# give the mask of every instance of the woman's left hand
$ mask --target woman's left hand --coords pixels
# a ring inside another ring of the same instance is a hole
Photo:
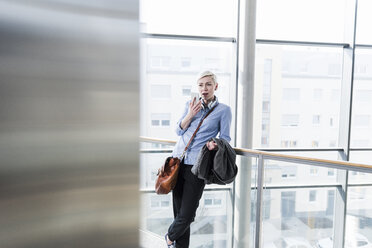
[[[210,141],[208,141],[206,145],[209,150],[217,150],[218,146],[216,142],[212,140]]]

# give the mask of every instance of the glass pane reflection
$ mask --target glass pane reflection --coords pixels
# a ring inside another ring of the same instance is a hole
[[[310,46],[293,46],[257,44],[256,49],[255,85],[255,109],[253,147],[262,148],[313,148],[336,147],[338,143],[340,98],[341,89],[342,55],[342,49]]]
[[[231,247],[232,223],[232,210],[231,195],[229,190],[212,191],[206,190],[203,195],[194,221],[191,226],[191,232],[190,247],[195,248],[226,248]],[[154,193],[143,193],[142,200],[141,238],[141,247],[146,248],[153,248],[155,243],[156,245],[160,238],[163,246],[163,237],[173,220],[172,199],[172,195],[157,195]]]
[[[263,198],[263,247],[292,247],[291,245],[298,245],[293,247],[314,247],[318,240],[333,234],[335,188],[311,188],[273,189],[266,189]]]

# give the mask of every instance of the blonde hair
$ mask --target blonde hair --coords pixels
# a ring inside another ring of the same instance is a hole
[[[202,78],[207,77],[207,76],[211,77],[214,83],[217,83],[217,76],[213,73],[210,71],[203,71],[205,72],[201,72],[198,76],[197,82]]]

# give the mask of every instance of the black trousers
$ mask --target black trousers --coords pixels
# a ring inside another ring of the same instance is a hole
[[[168,235],[171,241],[176,241],[176,248],[189,248],[190,232],[190,225],[194,220],[197,209],[199,205],[199,201],[203,193],[205,185],[204,180],[197,178],[191,171],[192,165],[188,165],[181,163],[178,177],[176,185],[172,192],[173,199],[173,203],[174,221],[170,226],[168,230]]]

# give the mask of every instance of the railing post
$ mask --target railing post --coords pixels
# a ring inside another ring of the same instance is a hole
[[[256,219],[255,228],[256,226],[255,235],[255,248],[261,248],[262,240],[262,210],[263,194],[264,174],[264,160],[262,155],[259,155],[258,159],[257,174],[258,172],[257,179],[257,188],[256,209]]]

